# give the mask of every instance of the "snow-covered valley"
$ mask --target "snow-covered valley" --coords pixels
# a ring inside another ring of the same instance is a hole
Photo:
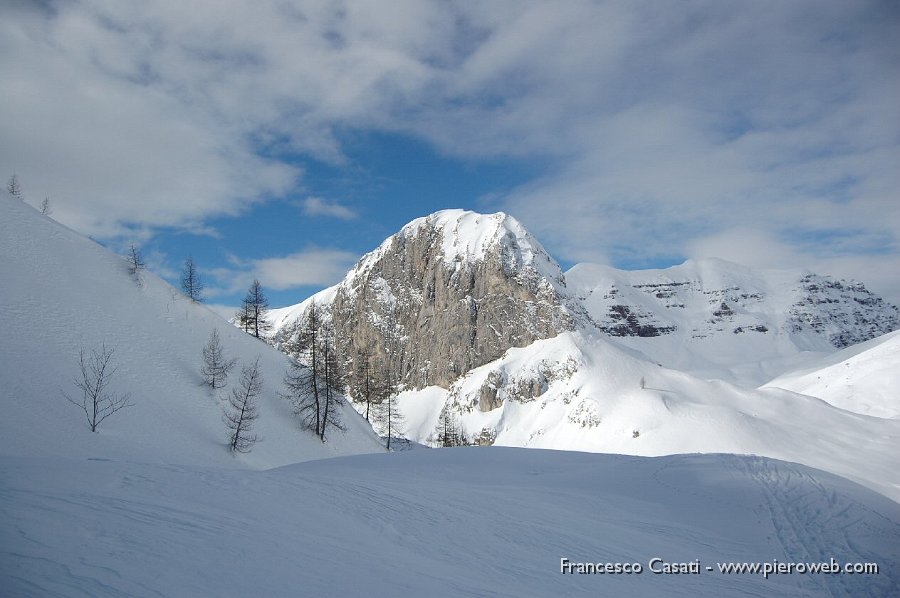
[[[498,357],[460,374],[449,387],[410,387],[399,396],[409,438],[427,442],[448,405],[469,436],[491,429],[493,446],[385,453],[379,437],[349,405],[342,405],[346,432],[335,432],[324,442],[300,426],[289,404],[278,395],[289,360],[281,352],[235,328],[147,271],[138,285],[120,257],[20,203],[0,200],[0,407],[0,589],[10,596],[298,596],[423,596],[681,595],[740,596],[896,595],[900,589],[900,485],[897,451],[900,427],[887,390],[896,382],[896,333],[822,357],[829,345],[819,343],[808,356],[788,347],[779,357],[802,359],[807,368],[758,389],[658,363],[633,339],[622,342],[577,323],[591,315],[565,300],[546,308],[530,335],[540,336],[558,324],[571,328],[502,351]],[[259,357],[264,384],[259,403],[258,441],[246,455],[229,453],[223,416],[224,397],[235,382],[217,392],[202,384],[202,350],[213,330],[218,330],[226,353],[244,364]],[[78,376],[79,348],[114,347],[113,391],[129,394],[133,405],[113,414],[92,434],[77,407],[65,400]],[[831,563],[878,564],[878,573],[721,573],[717,563]],[[536,245],[524,260],[508,248],[531,239],[524,234],[500,237],[507,248],[492,284],[508,261],[518,272],[537,259],[536,276],[556,271]],[[578,563],[640,563],[641,574],[562,574],[562,558]],[[528,272],[522,278],[538,298],[565,291],[560,282],[547,286]],[[660,563],[698,563],[698,574],[657,574]],[[533,297],[522,292],[501,307],[528,306]],[[836,391],[839,386],[863,388],[868,400]],[[478,233],[477,256],[494,238]],[[827,393],[810,387],[828,376]],[[444,243],[460,257],[464,245]]]

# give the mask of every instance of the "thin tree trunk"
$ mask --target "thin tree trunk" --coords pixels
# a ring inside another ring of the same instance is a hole
[[[316,409],[316,425],[315,430],[317,435],[321,434],[320,404],[317,379],[318,370],[317,363],[317,349],[314,344],[311,350],[312,384],[312,386]]]
[[[329,408],[331,400],[331,386],[329,362],[329,348],[326,342],[323,355],[325,372],[325,394],[324,415],[322,421],[320,439],[325,443],[325,429],[327,424]]]

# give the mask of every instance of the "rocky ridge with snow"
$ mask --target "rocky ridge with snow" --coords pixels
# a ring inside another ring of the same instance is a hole
[[[900,311],[859,284],[801,271],[755,270],[718,259],[693,260],[664,270],[624,271],[594,264],[580,264],[565,273],[540,244],[517,220],[503,213],[487,215],[448,209],[412,222],[361,259],[340,283],[300,304],[271,312],[277,344],[291,338],[310,301],[316,301],[331,319],[345,355],[352,357],[364,351],[377,360],[391,361],[408,389],[435,385],[447,388],[464,373],[501,357],[505,351],[577,329],[597,332],[641,353],[652,361],[702,376],[719,378],[754,387],[788,370],[806,353],[825,354],[900,328]]]
[[[721,260],[689,260],[682,265],[666,269],[625,272],[606,267],[587,264],[576,266],[567,275],[579,299],[588,306],[600,329],[612,336],[654,337],[679,331],[693,339],[702,339],[721,333],[740,335],[785,333],[798,338],[809,331],[815,334],[809,348],[843,348],[893,330],[900,326],[900,310],[870,292],[861,282],[840,280],[807,272],[775,271],[756,271]]]

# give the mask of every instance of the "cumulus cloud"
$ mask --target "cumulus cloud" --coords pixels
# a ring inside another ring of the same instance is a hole
[[[276,291],[282,291],[307,286],[326,286],[338,283],[359,257],[355,254],[337,249],[312,248],[291,255],[259,259],[247,260],[231,255],[229,267],[211,269],[209,273],[215,281],[213,288],[207,288],[207,294],[213,296],[243,292],[248,288],[254,279],[258,279],[264,288]]]
[[[337,202],[330,202],[318,197],[310,197],[303,201],[303,210],[306,215],[331,217],[346,220],[351,220],[356,218],[358,214],[349,208]]]

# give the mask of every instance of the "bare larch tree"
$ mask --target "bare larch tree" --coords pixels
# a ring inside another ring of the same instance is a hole
[[[252,334],[257,338],[265,338],[265,334],[272,328],[266,318],[266,314],[268,313],[269,303],[258,280],[255,278],[252,284],[243,300],[241,309],[237,315],[238,322],[244,330]]]
[[[370,411],[372,400],[374,396],[373,374],[370,355],[366,349],[361,349],[357,354],[353,364],[353,368],[354,374],[352,378],[350,391],[352,399],[358,403],[365,403],[366,407],[364,416],[367,422],[370,420]]]
[[[22,201],[24,201],[24,195],[18,178],[16,174],[13,174],[8,181],[7,188],[8,193],[15,199]]]
[[[92,432],[97,432],[100,423],[114,413],[124,408],[132,405],[129,393],[121,394],[111,392],[109,386],[112,378],[118,369],[113,363],[114,348],[109,348],[103,343],[99,349],[93,348],[89,356],[82,345],[79,354],[79,361],[80,371],[73,381],[81,395],[80,399],[74,399],[64,392],[64,397],[71,403],[79,407],[84,413],[89,427]]]
[[[339,405],[346,388],[346,378],[344,365],[335,347],[333,335],[328,332],[326,326],[326,332],[323,336],[322,345],[322,373],[324,392],[324,396],[320,437],[322,442],[326,442],[326,432],[329,426],[342,431],[346,430],[342,420]]]
[[[321,319],[320,311],[315,302],[311,302],[303,319],[284,348],[293,359],[283,381],[286,390],[282,397],[290,401],[295,411],[300,417],[302,426],[311,430],[325,443],[327,430],[331,427],[345,431],[339,406],[346,386],[345,368],[336,350],[332,331],[328,323]]]
[[[132,242],[126,255],[126,260],[128,271],[137,284],[141,285],[142,282],[141,277],[142,273],[145,268],[145,263],[140,248],[133,242]]]
[[[252,365],[242,367],[240,383],[237,387],[233,388],[224,415],[224,420],[229,431],[229,445],[231,451],[245,453],[250,451],[258,438],[252,431],[253,422],[258,418],[258,411],[256,400],[262,389],[262,378],[259,368],[259,358],[257,358]]]
[[[236,363],[236,359],[229,359],[225,357],[217,329],[213,329],[207,344],[203,347],[203,355],[204,363],[201,369],[201,375],[203,376],[204,382],[214,390],[222,388],[226,385],[227,377],[230,371]]]
[[[198,271],[194,262],[193,258],[189,256],[185,262],[182,273],[181,282],[181,287],[187,297],[193,302],[203,302],[203,297],[202,292],[204,287]]]

